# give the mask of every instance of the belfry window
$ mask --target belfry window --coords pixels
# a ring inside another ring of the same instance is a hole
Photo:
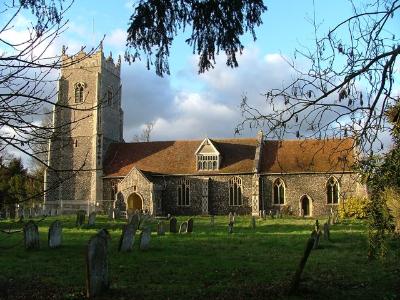
[[[285,202],[285,187],[284,183],[282,179],[279,178],[275,180],[273,187],[273,204],[277,205],[284,204]]]
[[[243,204],[242,197],[242,181],[240,177],[234,177],[229,180],[229,205],[232,206],[239,206]]]
[[[84,100],[84,92],[85,84],[79,82],[75,84],[75,103],[82,103]]]
[[[180,206],[190,206],[190,181],[187,179],[180,179],[178,183],[177,192],[177,200],[178,198],[177,205]]]
[[[337,204],[339,201],[339,184],[336,178],[332,177],[328,179],[327,186],[327,190],[326,188],[327,194],[327,203],[330,204]]]

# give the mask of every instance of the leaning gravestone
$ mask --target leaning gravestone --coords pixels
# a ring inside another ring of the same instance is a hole
[[[28,221],[24,226],[23,228],[24,238],[24,243],[25,249],[29,250],[32,249],[39,249],[40,245],[39,238],[38,226],[32,221]]]
[[[88,226],[95,226],[96,214],[96,212],[92,212],[89,214],[88,221]]]
[[[313,249],[318,249],[319,247],[319,243],[321,234],[321,230],[313,230],[311,234],[311,236],[314,240]]]
[[[180,234],[185,233],[189,232],[188,231],[188,222],[186,222],[188,221],[184,222],[180,225],[179,232]]]
[[[104,233],[98,233],[90,239],[88,245],[87,250],[86,263],[87,269],[86,278],[87,298],[93,298],[102,294],[101,293],[108,289],[110,285],[109,278],[108,269],[108,265],[107,248],[108,242],[107,238]]]
[[[157,235],[161,236],[165,235],[165,231],[164,222],[160,221],[159,221],[157,225]]]
[[[118,250],[122,252],[124,252],[131,251],[133,247],[135,237],[136,229],[134,224],[126,224],[128,225],[124,225],[122,232],[121,238],[120,238]]]
[[[48,233],[48,244],[49,248],[56,248],[61,246],[62,240],[62,225],[60,221],[58,220],[56,220],[50,225]]]
[[[170,232],[173,233],[177,233],[177,219],[174,217],[173,216],[170,220]]]
[[[149,248],[149,244],[151,240],[151,228],[149,227],[145,227],[140,234],[140,250],[146,250]]]
[[[325,240],[330,240],[330,234],[329,223],[324,223],[323,230],[324,230],[323,235]]]
[[[228,225],[228,233],[231,234],[233,233],[233,229],[234,223],[232,222],[231,221]]]
[[[77,213],[76,226],[80,227],[84,224],[85,220],[85,216],[86,214],[84,210],[78,210]]]
[[[187,231],[188,233],[192,233],[193,231],[193,218],[190,218],[187,222],[188,226],[187,227]]]
[[[233,222],[234,224],[234,220],[232,212],[229,212],[228,219],[229,223]]]
[[[256,220],[254,216],[252,216],[251,222],[251,226],[254,231],[256,228]]]

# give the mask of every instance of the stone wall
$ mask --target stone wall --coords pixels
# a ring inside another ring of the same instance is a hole
[[[346,173],[348,174],[335,174],[331,175],[325,174],[295,174],[273,175],[263,175],[260,202],[260,209],[273,210],[278,211],[284,208],[282,205],[273,205],[273,194],[272,189],[273,183],[277,178],[281,178],[285,184],[285,202],[284,206],[288,206],[292,208],[294,215],[299,215],[300,211],[300,200],[303,195],[308,195],[312,202],[312,209],[311,207],[312,216],[329,215],[331,208],[335,210],[346,197],[354,196],[361,191],[356,187],[359,185],[354,174]],[[328,204],[327,201],[326,185],[330,176],[334,176],[339,181],[339,204]]]

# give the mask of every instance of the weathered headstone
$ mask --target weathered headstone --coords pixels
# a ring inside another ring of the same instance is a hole
[[[83,210],[79,210],[77,211],[76,226],[80,227],[84,224],[85,220],[85,218],[86,212]]]
[[[24,238],[24,243],[25,249],[29,250],[32,249],[39,249],[40,245],[39,238],[38,226],[31,220],[26,223],[23,228]]]
[[[187,222],[187,231],[188,233],[192,233],[193,231],[193,218],[190,218]]]
[[[234,223],[233,222],[229,222],[228,227],[228,233],[231,234],[233,233],[233,229]]]
[[[251,226],[254,231],[256,228],[256,219],[253,215],[251,221]]]
[[[165,226],[163,221],[159,221],[157,224],[157,235],[161,236],[165,235]]]
[[[328,223],[324,223],[323,229],[324,231],[323,235],[325,240],[330,240],[330,230],[329,225]]]
[[[319,247],[319,243],[321,234],[321,230],[313,230],[311,234],[311,236],[314,240],[313,249],[318,249]]]
[[[48,233],[48,244],[49,248],[56,248],[61,246],[62,242],[62,225],[60,221],[58,220],[56,220],[50,225]]]
[[[109,220],[113,220],[115,218],[114,214],[114,210],[111,206],[111,208],[109,208],[108,212],[108,216]]]
[[[214,226],[215,224],[215,216],[213,215],[212,214],[210,218],[211,226]]]
[[[315,224],[314,230],[315,229],[318,233],[318,231],[320,228],[319,222],[318,219],[316,219]]]
[[[92,212],[89,214],[88,221],[88,226],[95,226],[96,214],[96,212]]]
[[[186,221],[184,222],[180,225],[179,232],[180,234],[189,232],[187,231],[188,229],[188,222]]]
[[[149,244],[151,240],[151,228],[149,227],[145,227],[140,234],[140,250],[145,250],[149,248]]]
[[[229,223],[234,222],[233,216],[232,212],[229,212],[228,219],[228,221]]]
[[[174,217],[173,216],[170,220],[170,232],[173,233],[177,233],[177,219]]]
[[[168,213],[167,216],[168,221],[171,217],[171,214]]]
[[[109,280],[108,267],[108,256],[107,254],[108,242],[107,238],[103,232],[102,234],[98,233],[89,240],[87,250],[86,262],[87,268],[86,278],[87,298],[93,298],[100,295],[109,288],[110,284]]]
[[[124,252],[131,251],[133,247],[135,238],[136,229],[134,224],[125,224],[123,228],[122,233],[120,238],[118,250]]]
[[[314,238],[310,237],[307,242],[305,250],[298,267],[292,280],[289,290],[289,294],[292,294],[296,292],[298,288],[300,281],[302,272],[303,272],[305,266],[314,244]]]

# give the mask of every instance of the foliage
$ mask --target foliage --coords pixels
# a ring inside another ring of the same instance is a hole
[[[400,233],[400,190],[392,187],[389,187],[383,191],[382,196],[385,202],[390,214],[393,219],[395,224],[395,228],[396,232]]]
[[[242,53],[244,47],[240,40],[240,36],[249,31],[256,40],[255,27],[262,24],[261,15],[267,9],[262,0],[224,0],[220,1],[208,0],[140,0],[136,6],[134,13],[131,17],[128,30],[126,58],[129,62],[133,62],[140,57],[140,50],[146,54],[148,68],[154,64],[156,73],[161,76],[165,73],[169,74],[168,58],[173,40],[179,31],[190,27],[192,32],[186,43],[193,48],[193,53],[199,54],[199,72],[201,73],[213,67],[215,63],[215,55],[218,55],[220,50],[224,51],[227,57],[226,64],[231,67],[238,67],[236,52]]]
[[[369,200],[367,197],[355,196],[357,197],[349,197],[344,200],[340,206],[339,204],[338,212],[339,216],[341,219],[350,218],[363,219],[367,217],[368,216],[368,212]]]

